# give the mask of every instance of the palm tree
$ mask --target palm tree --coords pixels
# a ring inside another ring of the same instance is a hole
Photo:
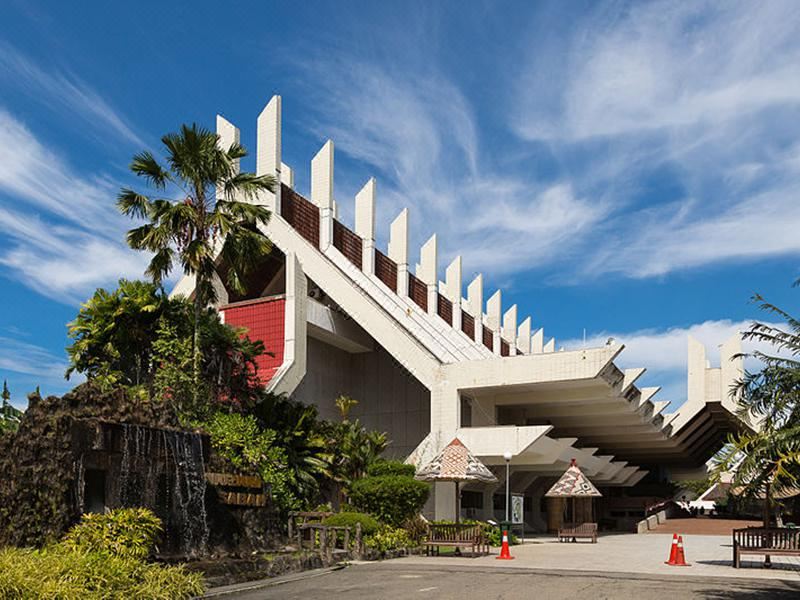
[[[739,417],[746,421],[751,420],[758,423],[755,431],[741,432],[729,438],[729,442],[717,458],[714,470],[716,477],[725,471],[734,473],[732,486],[745,496],[764,498],[763,522],[765,527],[769,527],[773,498],[797,487],[797,481],[800,474],[800,369],[768,364],[761,372],[746,375],[740,383],[741,395]]]
[[[226,283],[237,293],[245,293],[245,275],[271,251],[270,240],[258,229],[271,217],[268,209],[261,205],[251,203],[261,192],[274,190],[277,181],[271,176],[260,176],[247,172],[237,172],[238,161],[248,154],[242,145],[233,142],[228,149],[220,147],[220,136],[195,124],[183,125],[178,133],[171,133],[162,137],[166,161],[165,167],[148,150],[135,155],[130,168],[135,175],[142,177],[159,196],[151,197],[124,187],[120,192],[117,205],[120,211],[131,218],[147,220],[145,224],[130,230],[126,236],[130,248],[154,253],[145,273],[159,286],[178,261],[185,275],[195,276],[193,359],[193,379],[196,389],[199,383],[201,364],[199,322],[202,309],[218,299],[212,280],[217,272],[218,257],[226,264]],[[163,197],[169,186],[175,189],[176,197]]]

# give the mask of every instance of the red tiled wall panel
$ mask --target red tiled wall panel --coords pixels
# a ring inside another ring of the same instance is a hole
[[[484,345],[491,350],[493,350],[493,331],[485,326],[482,326],[482,340]]]
[[[427,286],[420,280],[410,273],[409,274],[409,296],[423,311],[427,311]]]
[[[338,221],[334,219],[333,226],[333,244],[350,262],[360,269],[362,269],[363,248],[362,239],[356,234]]]
[[[508,342],[504,340],[501,339],[501,356],[509,356],[510,352],[510,347]]]
[[[440,294],[437,294],[438,302],[437,311],[440,317],[448,323],[452,325],[453,319],[453,315],[452,310],[453,306],[451,302],[446,298]]]
[[[461,330],[468,336],[472,339],[474,339],[475,333],[475,322],[473,317],[467,313],[462,311]]]
[[[264,354],[257,358],[258,372],[259,378],[263,384],[267,384],[283,362],[284,354],[285,324],[285,298],[279,298],[233,306],[221,309],[226,323],[232,326],[246,328],[248,337],[252,340],[258,340],[263,342],[265,351],[274,355]]]
[[[316,247],[319,247],[320,229],[320,216],[318,207],[298,194],[286,185],[281,184],[281,215],[299,234]]]
[[[375,252],[375,275],[390,289],[395,293],[397,289],[397,265],[385,255],[376,249]]]

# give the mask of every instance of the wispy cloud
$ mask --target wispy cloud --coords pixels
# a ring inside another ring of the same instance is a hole
[[[10,89],[22,91],[33,101],[43,104],[56,111],[71,118],[78,117],[93,131],[110,132],[137,146],[144,146],[144,142],[121,115],[111,107],[107,101],[85,82],[72,73],[54,68],[44,69],[8,43],[0,42],[0,79]]]
[[[6,371],[26,375],[32,375],[41,379],[42,383],[57,385],[63,385],[65,371],[68,365],[64,357],[55,355],[43,347],[11,338],[0,336],[0,371]]]
[[[145,257],[127,249],[124,244],[124,232],[127,224],[114,208],[115,185],[102,178],[84,178],[78,175],[73,167],[43,145],[31,131],[0,107],[0,224],[5,236],[0,248],[0,264],[10,271],[13,276],[36,291],[61,302],[76,303],[82,300],[97,286],[112,283],[120,276],[137,277],[144,271]]]
[[[379,237],[385,238],[389,223],[404,206],[411,209],[412,240],[418,245],[434,232],[439,235],[441,252],[445,259],[462,252],[468,274],[484,269],[494,275],[502,275],[568,255],[578,239],[576,235],[601,221],[608,209],[603,202],[581,197],[567,181],[541,183],[526,169],[504,170],[496,166],[482,139],[474,109],[460,89],[434,68],[418,69],[412,65],[378,64],[366,58],[333,54],[299,65],[314,84],[307,95],[313,131],[322,137],[333,137],[338,150],[363,163],[379,175],[378,211]],[[346,216],[353,203],[339,199]],[[349,175],[338,170],[336,179],[340,184]],[[338,188],[354,189],[356,182]]]
[[[611,273],[631,277],[648,277],[711,264],[800,254],[798,194],[800,186],[796,140],[800,133],[800,10],[795,2],[657,3],[605,4],[575,23],[568,36],[531,47],[515,88],[511,125],[522,139],[545,144],[559,157],[592,150],[596,155],[585,169],[572,169],[571,183],[584,194],[612,196],[614,209],[588,242],[594,250],[566,278],[578,279]],[[669,189],[667,196],[651,183],[654,178]]]

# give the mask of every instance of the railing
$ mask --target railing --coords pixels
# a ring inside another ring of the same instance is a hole
[[[749,528],[737,529],[733,530],[733,542],[742,549],[796,550],[800,552],[800,529],[786,528],[776,528],[750,527]]]

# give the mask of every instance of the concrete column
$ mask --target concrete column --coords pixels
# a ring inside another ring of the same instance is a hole
[[[311,201],[320,208],[320,250],[325,251],[333,242],[333,225],[334,211],[333,192],[334,170],[334,146],[332,141],[328,140],[311,161]]]
[[[518,326],[516,343],[518,350],[524,354],[531,354],[531,317],[526,317],[526,319]]]
[[[531,337],[531,354],[539,354],[543,353],[544,339],[544,332],[543,328],[539,328]]]
[[[455,520],[455,492],[456,484],[452,482],[434,482],[435,508],[435,516],[436,520]]]
[[[516,345],[518,309],[516,303],[503,314],[502,337],[509,342],[509,355],[511,356],[515,355]]]
[[[493,331],[493,351],[495,355],[500,355],[500,327],[502,311],[502,294],[501,290],[497,290],[486,302],[487,326]]]
[[[687,403],[702,404],[705,402],[706,396],[705,384],[707,363],[706,354],[704,345],[689,335],[688,340],[688,360],[687,383]]]
[[[445,276],[445,284],[443,290],[444,295],[452,304],[453,321],[452,326],[458,330],[461,330],[461,309],[462,287],[462,256],[457,256],[446,269]]]
[[[418,266],[416,275],[427,287],[427,301],[428,313],[435,316],[438,312],[437,284],[438,282],[438,254],[437,237],[434,233],[422,247],[420,254],[420,262]]]
[[[555,338],[552,338],[544,345],[543,352],[548,353],[556,352],[555,351]]]
[[[401,212],[390,225],[390,237],[388,247],[389,258],[397,264],[397,294],[402,297],[408,296],[408,248],[409,244],[408,237],[408,223],[409,215],[408,208],[404,208]]]
[[[744,359],[740,355],[742,351],[741,335],[738,332],[722,344],[720,348],[720,362],[721,374],[720,378],[721,388],[721,400],[723,405],[735,412],[739,401],[739,394],[731,395],[732,386],[744,376]]]
[[[375,269],[375,179],[371,177],[356,195],[355,200],[355,232],[363,241],[362,270],[369,275],[374,275]]]
[[[281,97],[275,94],[262,111],[257,120],[256,174],[260,176],[265,175],[273,175],[277,181],[281,181]],[[281,213],[280,188],[278,184],[271,202],[266,202],[275,215]]]
[[[282,182],[289,188],[294,189],[294,173],[293,169],[284,163],[281,163]]]
[[[216,132],[218,136],[217,146],[226,153],[233,144],[238,144],[240,140],[240,130],[218,113],[216,119]],[[217,186],[216,194],[218,199],[224,199],[224,188],[221,186]],[[235,173],[240,173],[240,159],[233,160],[233,169]]]
[[[474,319],[474,340],[481,345],[482,341],[483,292],[483,281],[482,274],[478,274],[468,286],[467,291],[467,311]]]

